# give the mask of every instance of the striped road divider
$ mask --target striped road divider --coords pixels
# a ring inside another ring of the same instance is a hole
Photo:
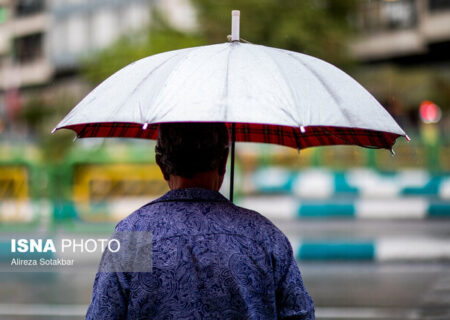
[[[343,172],[336,172],[325,169],[308,169],[300,171],[293,171],[279,167],[270,167],[257,170],[245,179],[244,193],[287,193],[302,197],[317,198],[328,198],[340,194],[349,194],[364,197],[392,197],[422,195],[438,197],[444,199],[450,199],[450,174],[446,173],[438,174],[431,174],[423,170],[404,170],[392,173],[383,173],[368,169],[356,169]]]
[[[236,201],[237,205],[257,211],[272,220],[285,219],[320,218],[327,219],[337,218],[364,219],[414,219],[437,218],[450,218],[450,202],[440,199],[416,196],[396,198],[379,199],[373,198],[353,198],[340,200],[332,199],[320,199],[302,200],[292,195],[262,195],[258,196],[247,196],[241,197]],[[149,199],[131,198],[129,199],[110,200],[102,209],[107,214],[108,222],[118,221],[126,217],[133,211],[148,203]],[[72,202],[55,208],[54,213],[55,219],[71,219],[78,217],[89,222],[90,215],[80,214],[78,206]]]
[[[243,197],[236,203],[240,206],[254,210],[259,212],[268,218],[273,220],[284,219],[320,218],[327,219],[339,218],[360,219],[415,219],[438,218],[450,218],[450,201],[435,200],[424,197],[411,197],[384,199],[369,199],[363,198],[336,200],[332,199],[324,200],[300,200],[293,196],[287,195],[275,195],[271,196],[261,196]]]
[[[422,196],[416,196],[392,198],[375,198],[353,197],[340,199],[336,198],[303,200],[293,195],[259,195],[257,196],[247,196],[239,197],[236,202],[237,205],[257,211],[272,220],[285,219],[321,218],[326,219],[340,218],[357,219],[415,219],[438,218],[450,218],[450,201]],[[109,222],[118,221],[126,217],[133,211],[148,203],[148,199],[131,199],[110,200],[102,209],[107,215]],[[80,214],[78,205],[72,203],[70,207],[66,205],[65,211],[55,209],[55,217],[67,217],[72,218],[77,216],[83,220],[89,221],[90,216],[95,217],[95,214]]]
[[[349,240],[345,241],[339,240],[291,240],[291,244],[297,261],[374,261],[378,262],[423,261],[446,261],[450,260],[450,239],[434,239],[426,238],[422,239],[416,238],[383,238],[372,240]]]

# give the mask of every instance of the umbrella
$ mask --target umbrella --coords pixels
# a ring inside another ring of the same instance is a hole
[[[406,134],[389,114],[368,91],[343,71],[324,61],[308,55],[281,49],[241,42],[239,36],[239,11],[233,10],[232,15],[232,34],[229,42],[220,44],[189,48],[162,53],[139,60],[123,68],[104,81],[83,99],[53,130],[70,129],[76,132],[78,138],[95,137],[118,137],[156,139],[158,123],[170,122],[225,122],[231,131],[231,165],[230,200],[233,196],[234,156],[234,141],[245,141],[271,143],[301,149],[314,146],[335,145],[354,145],[371,148],[385,148],[391,150],[397,138]]]

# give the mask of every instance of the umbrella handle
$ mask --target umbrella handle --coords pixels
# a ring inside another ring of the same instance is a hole
[[[229,197],[231,202],[233,202],[234,184],[234,170],[235,150],[235,123],[232,123],[231,128],[231,156],[230,175],[230,192]]]

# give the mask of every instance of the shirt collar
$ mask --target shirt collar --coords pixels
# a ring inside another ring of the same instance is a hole
[[[151,202],[152,203],[160,202],[177,201],[195,201],[218,202],[228,202],[230,201],[220,193],[216,191],[210,189],[198,188],[184,188],[178,189],[171,190],[159,198]]]

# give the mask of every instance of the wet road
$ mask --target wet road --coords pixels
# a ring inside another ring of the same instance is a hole
[[[318,319],[450,319],[450,263],[412,263],[404,264],[350,263],[327,263],[305,262],[300,265],[306,287],[315,301]],[[71,274],[29,273],[0,273],[0,280],[2,284],[0,291],[0,319],[82,319],[89,302],[94,273],[80,272]]]
[[[339,314],[347,312],[347,318],[358,318],[357,314],[366,319],[450,319],[450,263],[437,263],[379,264],[375,263],[357,264],[335,263],[326,264],[308,263],[303,263],[300,267],[303,273],[305,284],[313,297],[318,310],[318,316],[333,315],[319,312],[322,310],[335,311],[333,319],[337,319]]]
[[[450,221],[445,219],[415,220],[350,220],[346,219],[338,220],[322,220],[279,220],[273,222],[290,238],[294,238],[298,237],[315,239],[332,238],[369,238],[392,237],[425,238],[423,237],[446,239],[450,240]]]

